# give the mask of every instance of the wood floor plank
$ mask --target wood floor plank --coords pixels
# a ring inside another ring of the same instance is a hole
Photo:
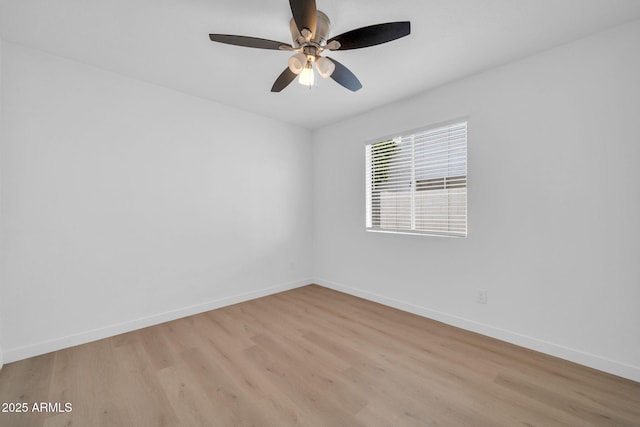
[[[356,426],[519,426],[640,427],[640,383],[634,382],[322,287],[311,285],[6,365],[0,372],[0,396],[1,402],[58,404],[50,412],[0,413],[0,425],[20,427],[93,426]],[[58,410],[66,403],[72,404],[72,412]]]

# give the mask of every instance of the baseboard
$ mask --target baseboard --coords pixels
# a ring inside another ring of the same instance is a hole
[[[373,293],[349,286],[318,278],[313,281],[315,284],[395,308],[457,327],[514,344],[523,347],[563,359],[638,382],[640,382],[640,367],[630,365],[554,343],[510,331],[431,309]]]
[[[60,337],[21,347],[10,349],[4,352],[4,362],[8,363],[66,348],[114,336],[120,334],[200,313],[288,290],[307,285],[313,282],[310,278],[281,284],[213,300],[203,303],[189,306],[161,313],[103,327],[76,334]]]

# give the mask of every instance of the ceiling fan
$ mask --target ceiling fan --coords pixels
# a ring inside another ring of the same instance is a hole
[[[315,84],[315,74],[314,67],[323,79],[330,77],[339,84],[354,92],[362,88],[362,84],[350,70],[336,60],[320,55],[327,50],[332,51],[364,48],[392,41],[410,34],[410,22],[406,21],[378,24],[355,29],[327,39],[330,28],[330,20],[324,13],[316,9],[316,0],[289,0],[293,17],[290,22],[290,28],[293,44],[259,38],[245,36],[221,34],[210,34],[210,39],[215,42],[247,47],[296,52],[288,61],[288,66],[275,81],[271,89],[272,92],[280,92],[285,88],[298,76],[301,84],[311,87]]]

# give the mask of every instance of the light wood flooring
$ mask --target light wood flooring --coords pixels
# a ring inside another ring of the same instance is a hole
[[[72,403],[72,412],[52,413],[0,414],[0,426],[339,426],[546,426],[640,426],[640,384],[318,286],[312,285],[6,365],[0,372],[0,402],[53,402]]]

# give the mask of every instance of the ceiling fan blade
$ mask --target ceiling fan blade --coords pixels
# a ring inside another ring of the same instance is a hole
[[[339,84],[348,89],[354,92],[362,88],[362,85],[355,75],[347,68],[343,65],[337,61],[332,58],[328,58],[335,64],[335,69],[331,75],[331,78]]]
[[[294,20],[301,34],[305,28],[309,30],[311,34],[315,34],[316,28],[316,22],[317,12],[315,0],[290,0],[290,6]]]
[[[274,83],[271,89],[271,92],[280,92],[285,88],[298,76],[294,73],[287,67],[279,76]]]
[[[276,50],[291,50],[294,48],[289,44],[282,42],[252,37],[244,36],[220,34],[210,34],[209,36],[212,41],[233,45],[247,47]]]
[[[362,48],[376,45],[386,43],[399,38],[406,36],[410,34],[410,21],[404,21],[402,22],[396,22],[373,25],[352,30],[334,37],[327,42],[327,45],[335,40],[339,42],[340,46],[337,50],[345,50]]]

